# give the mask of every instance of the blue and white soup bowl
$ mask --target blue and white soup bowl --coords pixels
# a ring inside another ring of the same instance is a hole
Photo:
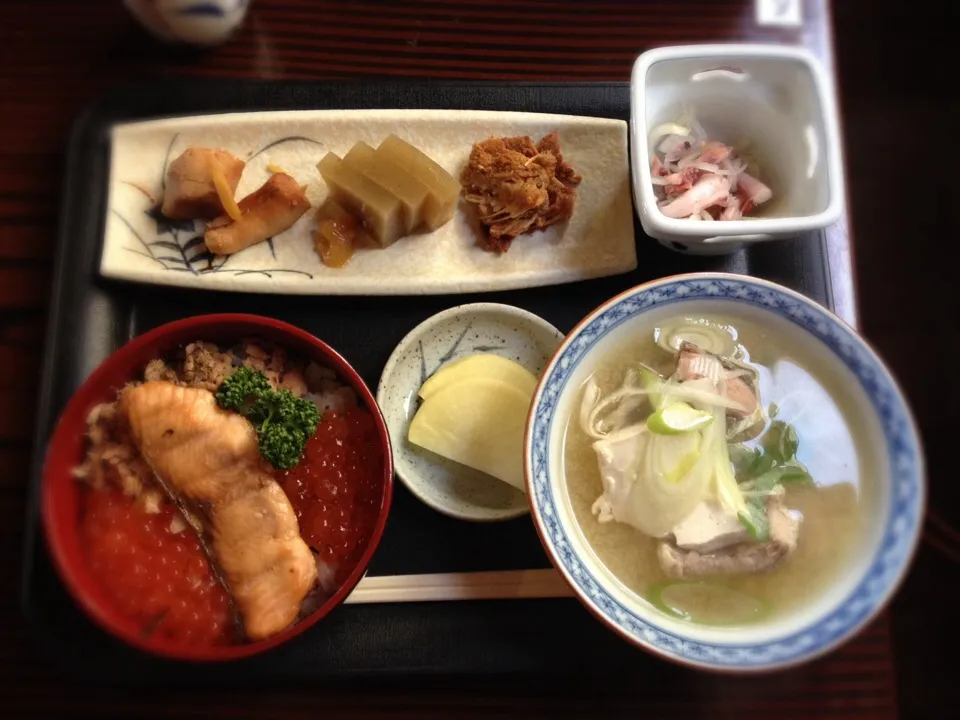
[[[916,427],[902,393],[882,361],[852,329],[815,302],[776,284],[750,277],[711,273],[675,276],[636,287],[608,301],[585,318],[566,338],[546,369],[533,400],[526,431],[525,472],[532,513],[540,538],[553,562],[588,609],[622,637],[669,660],[705,669],[743,672],[773,670],[806,662],[837,647],[860,630],[883,608],[903,578],[918,541],[925,499],[924,463]],[[863,465],[875,468],[875,475],[862,480],[876,485],[860,526],[859,549],[826,588],[799,609],[736,627],[705,626],[671,617],[653,608],[614,576],[591,549],[575,517],[563,471],[564,436],[569,419],[576,416],[582,385],[604,355],[667,317],[709,314],[749,322],[773,336],[798,343],[822,371],[839,378],[850,395],[845,399],[846,415],[862,430],[858,453],[874,453]]]

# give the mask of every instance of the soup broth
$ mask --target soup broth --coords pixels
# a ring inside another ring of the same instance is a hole
[[[840,379],[818,371],[801,347],[794,347],[778,336],[775,341],[756,324],[727,318],[698,316],[730,328],[735,333],[744,359],[758,371],[761,403],[774,411],[776,418],[794,426],[800,442],[796,458],[806,466],[815,484],[785,485],[784,505],[802,515],[797,549],[770,571],[752,574],[710,576],[703,580],[746,594],[760,601],[766,617],[790,613],[809,603],[841,574],[858,548],[865,507],[874,501],[868,454],[857,452],[861,442],[855,425],[834,398],[845,398]],[[603,491],[593,439],[582,430],[574,412],[564,433],[564,480],[576,520],[595,556],[622,585],[649,604],[659,586],[673,582],[662,569],[657,557],[658,540],[623,522],[599,522],[591,508]],[[651,326],[622,344],[598,363],[591,376],[605,395],[620,386],[628,369],[643,363],[669,376],[677,358],[656,344],[657,327]],[[762,440],[763,434],[745,445],[755,448]],[[702,616],[714,616],[710,608],[700,608]]]

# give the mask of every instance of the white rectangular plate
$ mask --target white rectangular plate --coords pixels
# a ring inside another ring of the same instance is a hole
[[[630,271],[637,266],[628,165],[627,126],[624,121],[572,116],[480,111],[412,110],[330,110],[244,113],[175,118],[118,125],[113,128],[107,214],[100,270],[103,276],[131,281],[217,290],[293,294],[411,295],[488,291],[556,284]],[[313,249],[314,215],[312,209],[291,228],[272,239],[229,257],[214,257],[204,251],[202,222],[166,222],[155,209],[161,200],[165,165],[190,145],[223,148],[247,161],[237,192],[238,200],[259,187],[269,177],[268,163],[281,168],[308,186],[307,194],[314,208],[326,197],[326,187],[314,166],[329,150],[342,156],[359,140],[375,146],[391,132],[412,142],[458,178],[474,142],[493,136],[529,135],[535,140],[556,129],[564,156],[583,177],[572,220],[515,240],[508,253],[499,256],[482,250],[462,207],[451,222],[434,232],[404,238],[385,250],[359,250],[346,268],[325,268]]]

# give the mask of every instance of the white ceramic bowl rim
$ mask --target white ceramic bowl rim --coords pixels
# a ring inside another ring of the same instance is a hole
[[[533,400],[525,444],[525,468],[532,511],[540,536],[554,563],[584,602],[603,621],[626,638],[674,660],[710,669],[741,671],[766,670],[798,664],[828,652],[864,626],[885,604],[903,577],[917,543],[925,499],[924,464],[917,432],[903,395],[881,360],[849,326],[814,302],[796,292],[757,278],[717,273],[676,276],[638,286],[605,303],[581,322],[568,336],[547,367]],[[701,642],[664,630],[617,601],[574,552],[559,517],[558,504],[548,479],[552,474],[549,446],[556,406],[579,362],[597,342],[619,325],[645,311],[689,300],[732,300],[775,313],[819,338],[858,379],[879,419],[886,442],[891,480],[880,545],[861,581],[839,605],[799,632],[767,641],[746,644]]]

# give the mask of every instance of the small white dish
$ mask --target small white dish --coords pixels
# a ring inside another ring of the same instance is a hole
[[[642,54],[634,65],[631,83],[631,155],[634,199],[644,232],[671,249],[694,254],[722,254],[732,252],[748,244],[795,235],[837,222],[844,207],[844,183],[837,108],[829,75],[813,54],[803,49],[768,45],[704,45],[659,48]],[[737,221],[701,222],[666,217],[659,210],[652,185],[650,131],[659,124],[674,120],[685,110],[691,111],[710,137],[738,146],[746,138],[753,144],[764,182],[773,190],[773,199],[761,206],[757,215]]]
[[[493,303],[478,303],[454,307],[430,317],[406,335],[387,360],[377,391],[377,400],[385,419],[391,439],[397,476],[415,496],[431,507],[452,517],[474,521],[499,521],[518,517],[530,511],[525,493],[500,480],[412,445],[407,438],[410,423],[418,407],[418,391],[425,381],[446,363],[480,352],[495,354],[514,360],[538,377],[563,339],[563,334],[540,317],[516,307]]]

